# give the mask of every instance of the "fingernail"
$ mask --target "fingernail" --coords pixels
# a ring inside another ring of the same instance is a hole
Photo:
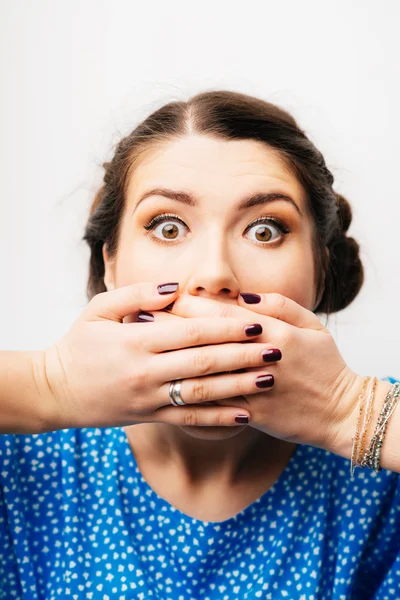
[[[157,286],[157,287],[159,294],[168,294],[173,293],[178,289],[179,283],[164,283],[166,284],[161,284]]]
[[[267,349],[262,352],[262,357],[265,362],[272,362],[281,360],[282,356],[282,355],[279,349]]]
[[[273,375],[263,375],[256,378],[256,386],[259,388],[269,388],[273,386],[274,384],[274,379]]]
[[[150,322],[154,321],[154,315],[151,313],[144,311],[140,311],[137,316],[137,321],[140,322]]]
[[[235,422],[237,423],[244,424],[248,424],[249,422],[249,417],[246,415],[237,415],[235,418]]]
[[[253,324],[245,326],[245,332],[247,336],[253,336],[260,335],[262,332],[262,326],[259,324]]]
[[[261,296],[257,294],[251,293],[241,293],[240,295],[246,303],[251,304],[255,304],[260,303],[261,299]]]
[[[174,305],[175,301],[172,302],[167,306],[163,309],[161,310],[167,311],[172,310],[172,309]]]

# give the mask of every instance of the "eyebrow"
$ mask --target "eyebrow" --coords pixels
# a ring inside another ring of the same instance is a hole
[[[246,197],[241,200],[237,206],[237,210],[242,211],[252,207],[267,204],[276,201],[282,200],[287,202],[294,206],[294,207],[301,217],[304,217],[300,209],[294,200],[288,195],[281,192],[259,192],[257,193]],[[141,197],[132,212],[132,216],[141,202],[147,198],[154,195],[166,197],[186,205],[194,207],[199,205],[198,200],[190,193],[182,191],[177,191],[165,188],[157,188],[146,191]]]

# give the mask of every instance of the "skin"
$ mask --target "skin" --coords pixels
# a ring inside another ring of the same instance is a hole
[[[105,283],[108,290],[142,281],[151,281],[157,283],[180,282],[180,293],[203,297],[236,304],[240,292],[268,293],[279,292],[312,311],[316,303],[315,277],[311,241],[313,223],[307,207],[305,192],[298,180],[288,170],[275,151],[262,143],[251,140],[229,141],[191,134],[167,143],[148,153],[136,164],[128,186],[116,260],[110,261],[104,245]],[[273,471],[281,461],[282,469],[295,449],[294,444],[278,440],[249,426],[223,427],[183,427],[162,423],[146,423],[125,428],[127,434],[148,462],[173,471],[192,490],[209,482],[225,488],[230,487],[247,473],[259,467]],[[236,207],[240,200],[252,193],[278,191],[290,196],[301,211],[302,217],[289,202],[278,200],[263,206],[255,206],[239,213]],[[160,187],[191,192],[198,200],[198,206],[192,207],[162,196],[150,196],[137,205],[144,191]],[[285,236],[273,223],[258,223],[246,232],[247,226],[262,215],[282,220],[291,232]],[[175,213],[185,222],[184,226],[171,217],[148,232],[143,228],[153,217],[163,213]],[[164,227],[173,225],[172,238],[167,238]],[[260,238],[264,226],[271,239]],[[235,397],[223,402],[234,406]],[[166,242],[159,244],[150,234]],[[179,317],[166,315],[173,320]],[[268,373],[268,365],[262,371]],[[254,323],[258,322],[254,312]]]

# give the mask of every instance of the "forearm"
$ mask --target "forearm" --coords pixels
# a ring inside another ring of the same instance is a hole
[[[43,352],[0,351],[0,434],[9,433],[39,433],[45,430],[46,416],[49,407],[50,397],[48,389],[44,383],[45,375]]]
[[[400,474],[400,402],[390,417],[387,424],[380,455],[380,467]],[[353,442],[353,437],[355,433],[359,408],[358,401],[359,390],[355,394],[353,390],[354,406],[353,410],[348,420],[343,426],[340,436],[337,437],[334,444],[326,448],[329,450],[351,461]],[[367,431],[365,449],[369,446],[373,434],[382,408],[386,397],[392,386],[390,382],[378,380],[376,388],[371,420]]]

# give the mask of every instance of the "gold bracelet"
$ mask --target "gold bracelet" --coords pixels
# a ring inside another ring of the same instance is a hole
[[[359,404],[359,408],[357,420],[355,433],[353,437],[353,443],[350,470],[352,479],[354,475],[355,463],[355,459],[358,453],[359,435],[359,430],[363,405],[365,398],[365,390],[368,383],[371,377],[364,377],[362,388],[358,398]]]
[[[361,458],[364,456],[365,440],[369,425],[372,417],[373,407],[375,396],[376,387],[378,382],[378,378],[374,377],[371,385],[371,389],[367,399],[364,418],[360,445],[359,450],[355,459],[355,466],[361,466]]]
[[[364,456],[361,461],[361,466],[366,466],[378,472],[381,470],[380,463],[380,456],[386,430],[387,423],[390,417],[393,413],[400,399],[400,382],[396,382],[392,387],[388,393],[385,400],[380,414],[378,420],[374,434],[372,437],[369,448],[365,452]]]

